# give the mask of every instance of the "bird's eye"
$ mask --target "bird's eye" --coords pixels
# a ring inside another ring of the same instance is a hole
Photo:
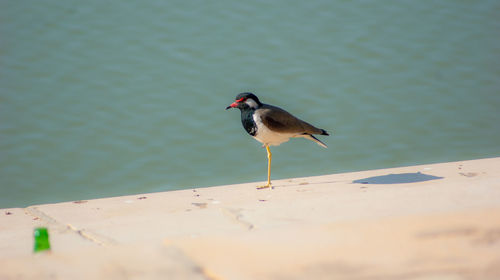
[[[243,102],[244,102],[248,99],[244,97],[235,101],[238,103]]]

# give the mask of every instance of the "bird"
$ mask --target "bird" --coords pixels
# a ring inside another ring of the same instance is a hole
[[[227,106],[226,110],[233,108],[238,108],[241,113],[241,120],[243,127],[249,135],[263,144],[267,151],[268,165],[267,185],[256,187],[259,189],[272,188],[271,181],[271,168],[272,154],[270,150],[270,146],[277,146],[287,141],[291,138],[301,137],[315,142],[324,149],[328,146],[313,135],[329,135],[326,130],[318,128],[298,118],[281,108],[271,105],[262,103],[256,95],[250,92],[244,92],[237,95],[234,102]]]

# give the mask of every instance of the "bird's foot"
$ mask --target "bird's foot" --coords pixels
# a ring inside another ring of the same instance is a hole
[[[272,187],[272,185],[268,183],[269,184],[267,184],[263,186],[257,186],[257,189],[268,189],[266,188],[274,189],[274,187]]]

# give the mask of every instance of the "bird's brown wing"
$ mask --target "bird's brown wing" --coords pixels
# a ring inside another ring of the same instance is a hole
[[[323,130],[317,128],[312,125],[297,118],[291,114],[281,108],[265,104],[259,109],[260,116],[263,124],[267,126],[270,130],[282,133],[313,134],[322,134]]]

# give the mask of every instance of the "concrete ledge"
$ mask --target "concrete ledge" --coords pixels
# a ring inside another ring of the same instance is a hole
[[[91,200],[33,206],[23,209],[1,209],[0,217],[0,279],[121,279],[128,278],[151,279],[500,279],[500,158],[486,159],[385,169],[274,181],[276,188],[272,190],[256,190],[254,183]],[[38,226],[48,226],[51,237],[52,252],[48,254],[32,254],[32,230]]]

